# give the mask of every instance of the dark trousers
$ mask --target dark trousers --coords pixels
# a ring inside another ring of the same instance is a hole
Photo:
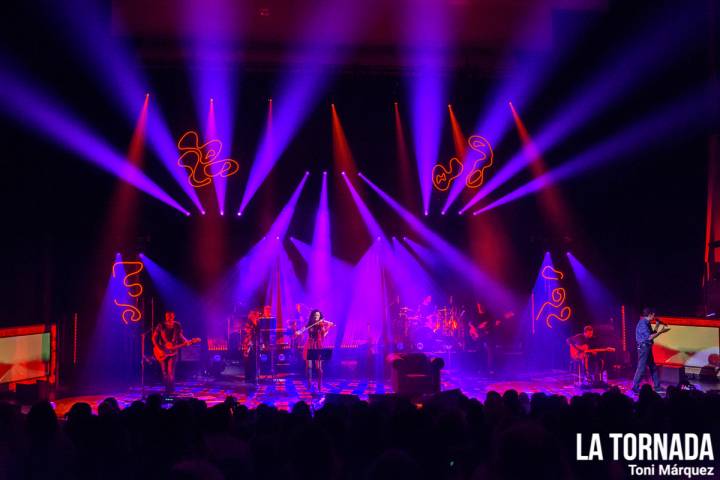
[[[166,393],[171,393],[174,391],[176,363],[177,363],[177,355],[168,357],[161,362],[160,363]]]
[[[649,368],[653,383],[655,388],[660,388],[660,383],[659,374],[654,359],[652,351],[652,344],[644,344],[638,346],[638,360],[637,367],[633,381],[633,388],[635,389],[639,387],[640,382],[644,376],[646,367]]]

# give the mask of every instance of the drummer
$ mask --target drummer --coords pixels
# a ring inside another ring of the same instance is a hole
[[[436,331],[437,325],[437,309],[433,301],[432,295],[428,294],[423,299],[417,309],[417,315],[422,323],[426,326]]]

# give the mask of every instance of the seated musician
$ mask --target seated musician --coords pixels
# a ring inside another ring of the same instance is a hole
[[[433,302],[432,295],[427,294],[423,299],[423,300],[417,309],[417,315],[422,323],[427,327],[431,328],[434,332],[438,328],[437,321],[437,309]]]
[[[577,334],[567,338],[566,342],[570,348],[571,358],[582,361],[585,379],[588,383],[593,383],[597,375],[601,373],[604,369],[604,359],[600,353],[614,350],[610,348],[602,348],[598,346],[594,334],[594,330],[592,326],[588,325],[583,328],[583,333]]]
[[[173,348],[191,342],[184,336],[182,328],[179,322],[175,321],[175,312],[171,311],[166,311],[164,321],[156,326],[151,337],[154,349],[166,355],[161,356],[156,353],[156,357],[160,363],[166,394],[171,394],[174,390],[176,362],[178,358],[176,354],[172,352]]]

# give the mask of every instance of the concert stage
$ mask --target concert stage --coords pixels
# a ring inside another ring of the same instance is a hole
[[[225,375],[219,379],[203,378],[179,382],[176,391],[176,397],[194,398],[204,401],[210,406],[223,402],[227,396],[234,396],[239,403],[251,408],[266,404],[288,411],[296,402],[303,401],[316,408],[322,406],[326,394],[354,395],[366,401],[373,395],[393,394],[388,382],[332,379],[327,381],[321,394],[308,391],[304,378],[297,375],[279,375],[274,381],[270,378],[262,378],[257,386],[244,383],[241,376]],[[510,389],[530,395],[534,393],[544,393],[548,395],[561,395],[569,398],[588,392],[602,393],[605,389],[585,389],[575,384],[575,375],[560,371],[519,375],[512,379],[489,378],[488,376],[448,371],[442,375],[442,391],[458,389],[466,396],[484,401],[487,392],[494,391],[501,394]],[[100,402],[108,397],[115,397],[123,408],[135,401],[143,399],[142,389],[138,385],[125,390],[106,391],[102,393],[68,396],[55,400],[56,410],[61,417],[75,402],[88,402],[95,410]],[[631,378],[610,379],[610,387],[617,387],[626,395],[635,396],[630,390]],[[145,387],[145,396],[153,394],[163,394],[163,387],[159,385]],[[694,387],[702,391],[718,388],[715,384],[693,383]]]

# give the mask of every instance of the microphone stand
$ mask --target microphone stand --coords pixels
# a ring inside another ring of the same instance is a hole
[[[140,348],[141,356],[141,399],[145,400],[146,397],[145,392],[145,362],[146,364],[145,357],[145,340],[147,335],[152,332],[152,329],[140,333],[141,343],[141,350]]]

